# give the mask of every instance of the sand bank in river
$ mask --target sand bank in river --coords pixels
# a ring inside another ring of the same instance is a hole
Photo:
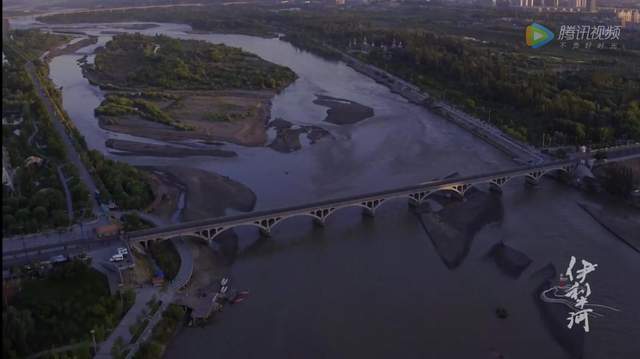
[[[244,185],[227,177],[203,170],[186,167],[169,166],[167,167],[155,167],[154,170],[164,172],[177,186],[181,186],[186,190],[185,207],[181,217],[182,221],[189,221],[210,218],[224,215],[226,209],[232,209],[240,211],[249,211],[253,210],[256,201],[256,197],[252,190]]]
[[[238,155],[235,152],[213,148],[180,147],[168,145],[163,145],[144,143],[132,141],[116,139],[108,139],[106,142],[106,147],[120,151],[118,155],[136,155],[162,157],[176,157],[199,156],[230,157],[234,157]]]
[[[323,138],[334,138],[327,130],[317,126],[296,126],[294,127],[292,123],[277,117],[275,120],[269,123],[268,128],[276,128],[277,134],[275,139],[267,146],[279,152],[284,152],[284,153],[296,151],[302,148],[300,140],[301,135],[305,134],[311,145]]]
[[[443,208],[437,211],[426,208],[419,209],[419,218],[442,260],[448,268],[457,268],[467,256],[472,242],[476,233],[486,225],[501,220],[503,215],[503,209],[500,197],[491,193],[487,193],[472,189],[465,194],[465,200],[447,199],[442,196],[432,196]]]
[[[197,139],[205,141],[224,141],[246,146],[263,146],[267,139],[265,125],[270,116],[270,99],[276,93],[272,91],[241,91],[161,91],[165,97],[144,100],[155,105],[164,113],[182,126],[182,128],[145,119],[137,115],[109,116],[99,116],[99,123],[102,129],[165,141],[176,141],[192,139]],[[120,96],[136,97],[139,92],[118,91],[108,93]]]
[[[312,102],[315,104],[328,107],[326,121],[330,123],[341,125],[356,123],[371,117],[374,115],[373,109],[369,107],[350,100],[331,97],[323,95],[316,95],[317,99]]]

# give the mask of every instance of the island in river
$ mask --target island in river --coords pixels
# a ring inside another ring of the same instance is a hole
[[[105,100],[96,110],[101,127],[109,130],[167,141],[194,139],[205,141],[225,141],[248,146],[262,146],[267,141],[266,124],[270,115],[270,103],[273,96],[296,79],[295,73],[286,67],[270,63],[257,56],[236,48],[194,40],[181,40],[159,35],[151,37],[138,34],[122,34],[116,36],[102,48],[97,51],[94,64],[83,64],[84,75],[93,83],[108,91]]]

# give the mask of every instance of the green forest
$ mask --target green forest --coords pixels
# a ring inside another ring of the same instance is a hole
[[[123,293],[122,298],[110,295],[106,279],[103,275],[89,267],[79,260],[57,265],[43,278],[35,278],[23,280],[21,288],[8,304],[3,304],[3,358],[20,358],[36,352],[69,344],[91,341],[90,330],[95,330],[96,340],[100,341],[105,339],[134,301],[134,295],[131,291]]]
[[[7,51],[8,63],[3,64],[3,118],[10,119],[12,124],[3,125],[3,163],[11,179],[11,186],[3,186],[3,235],[25,234],[69,225],[69,215],[60,173],[64,176],[71,196],[75,218],[83,218],[91,215],[90,211],[89,192],[77,176],[76,170],[67,160],[64,146],[54,129],[50,118],[43,104],[35,93],[34,87],[19,58],[13,51]],[[6,43],[15,46],[31,41],[38,43],[57,43],[61,40],[54,35],[46,34],[35,31],[19,31],[14,34],[14,40]]]
[[[94,69],[100,83],[136,88],[145,87],[180,90],[212,89],[210,90],[241,89],[252,90],[267,89],[280,90],[295,80],[296,76],[290,69],[267,62],[255,55],[242,51],[241,49],[194,40],[180,40],[160,35],[152,37],[135,34],[124,34],[116,36],[102,49],[97,52]]]
[[[106,201],[113,200],[120,209],[137,209],[144,208],[152,202],[154,197],[148,177],[147,173],[125,163],[105,158],[98,150],[89,150],[87,156],[88,160],[100,181],[101,200]]]

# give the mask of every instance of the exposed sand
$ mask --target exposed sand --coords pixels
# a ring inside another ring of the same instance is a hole
[[[183,167],[175,167],[159,167],[155,170],[166,172],[171,180],[178,182],[186,188],[186,205],[183,212],[183,221],[188,221],[209,218],[224,215],[226,209],[230,208],[241,211],[250,211],[254,208],[256,200],[255,194],[247,187],[242,184],[224,176],[198,169]]]
[[[137,155],[163,157],[176,157],[199,156],[232,157],[237,156],[236,152],[223,150],[215,148],[187,148],[168,145],[162,145],[143,143],[132,141],[116,139],[108,139],[106,142],[106,147],[125,152],[119,152],[120,155]]]
[[[316,95],[317,99],[312,102],[315,104],[328,107],[326,121],[337,125],[353,124],[371,117],[374,115],[373,109],[369,107],[350,100],[321,95]]]
[[[286,153],[296,151],[301,149],[300,135],[306,134],[306,135],[312,145],[322,138],[334,138],[327,130],[317,126],[299,126],[295,129],[292,128],[292,123],[282,119],[277,118],[270,123],[268,127],[276,128],[277,138],[267,146],[277,151]]]
[[[438,212],[420,209],[419,218],[443,261],[448,268],[457,268],[463,261],[467,255],[475,234],[487,224],[501,220],[503,215],[502,203],[499,196],[471,189],[465,195],[465,201],[454,199],[448,200],[434,195],[433,197],[444,207]]]

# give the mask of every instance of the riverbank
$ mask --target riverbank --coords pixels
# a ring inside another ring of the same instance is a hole
[[[75,53],[76,51],[80,49],[97,43],[98,37],[96,36],[91,36],[85,37],[85,34],[80,34],[84,37],[78,41],[73,40],[63,46],[51,50],[43,54],[41,58],[44,62],[48,63],[54,58],[58,56]],[[56,33],[64,33],[66,32],[60,31],[56,31]]]
[[[424,106],[471,133],[511,157],[515,161],[521,163],[540,163],[546,158],[535,148],[512,137],[490,124],[466,113],[456,108],[443,100],[436,100],[416,86],[370,64],[364,62],[352,56],[333,47],[326,45],[330,49],[339,53],[346,64],[355,70],[371,78],[375,81],[387,87],[394,93],[417,105]]]

